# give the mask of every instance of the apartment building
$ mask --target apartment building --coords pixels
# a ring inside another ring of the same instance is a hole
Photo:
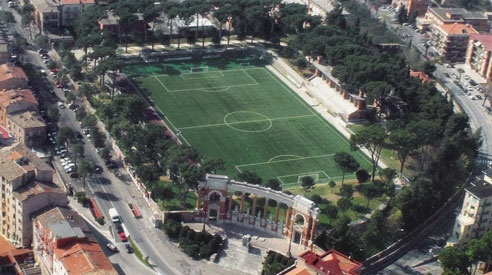
[[[24,89],[28,87],[28,79],[26,75],[23,70],[19,67],[7,63],[0,65],[0,90]]]
[[[95,4],[95,0],[61,0],[59,8],[61,11],[61,26],[74,26],[77,22],[84,11],[89,7]]]
[[[68,203],[65,192],[52,183],[53,177],[55,172],[49,165],[39,158],[26,147],[20,143],[9,147],[5,147],[0,150],[0,201],[1,205],[0,220],[0,234],[17,246],[22,247],[30,247],[32,239],[32,229],[31,214],[50,205],[67,205]]]
[[[472,69],[483,77],[488,81],[490,81],[492,77],[492,58],[491,54],[492,50],[492,34],[471,34],[469,37],[469,41],[465,61]]]
[[[33,218],[33,245],[36,259],[43,265],[43,269],[49,274],[62,275],[68,274],[72,275],[87,274],[91,274],[95,275],[100,274],[108,275],[117,274],[111,263],[91,233],[83,218],[75,212],[65,208],[56,207]]]
[[[416,12],[418,17],[422,17],[425,16],[429,6],[433,4],[432,0],[408,0],[406,4],[407,10],[407,16],[412,16]]]
[[[450,62],[464,62],[470,34],[476,34],[478,33],[472,26],[461,23],[452,23],[454,24],[431,25],[431,32],[429,42],[435,49],[439,55],[446,58]]]
[[[0,274],[5,275],[15,274],[28,275],[41,275],[41,269],[37,265],[34,260],[34,255],[32,250],[23,248],[22,249],[18,249],[8,242],[9,241],[0,235]]]
[[[31,148],[37,145],[42,144],[45,139],[46,126],[44,121],[41,116],[37,113],[37,109],[38,103],[31,90],[27,89],[15,89],[17,90],[0,91],[0,123],[4,128],[8,130],[15,141],[20,142]]]
[[[461,210],[456,219],[453,229],[452,235],[448,241],[451,245],[461,245],[465,244],[470,240],[479,238],[492,229],[492,169],[486,172],[483,180],[479,180],[471,185],[473,186],[465,188],[465,196]]]
[[[471,12],[466,10],[462,8],[447,8],[429,7],[424,17],[431,22],[431,25],[440,26],[446,24],[453,24],[455,23],[468,24],[473,27],[476,31],[481,32],[489,32],[488,23],[488,17],[484,13],[480,12]]]

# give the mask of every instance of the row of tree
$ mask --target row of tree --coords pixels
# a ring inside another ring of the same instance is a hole
[[[447,247],[439,254],[439,260],[444,271],[444,274],[455,275],[474,274],[476,273],[480,262],[485,263],[484,273],[490,270],[490,268],[492,261],[492,232],[487,232],[481,239],[473,239],[464,247],[459,248],[455,246]]]

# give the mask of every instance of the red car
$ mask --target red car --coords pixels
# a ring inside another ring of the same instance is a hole
[[[61,84],[60,83],[56,83],[56,87],[59,88],[61,88]]]
[[[121,232],[120,234],[120,238],[122,242],[127,242],[128,240],[124,232]]]

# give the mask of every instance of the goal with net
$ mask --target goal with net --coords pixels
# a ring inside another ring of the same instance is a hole
[[[315,173],[313,174],[307,174],[299,176],[298,177],[298,183],[302,183],[302,179],[307,177],[311,177],[315,182],[317,182],[319,178],[319,173]]]
[[[190,70],[191,73],[206,72],[208,72],[209,68],[208,66],[203,66],[199,67],[192,67]]]
[[[246,63],[240,63],[240,66],[250,66],[250,63],[248,62]]]

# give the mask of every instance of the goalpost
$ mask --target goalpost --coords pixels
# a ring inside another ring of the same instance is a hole
[[[192,67],[190,70],[191,73],[208,72],[209,71],[209,67],[207,66],[202,66],[198,67]]]
[[[298,181],[298,183],[302,183],[302,179],[306,177],[311,177],[316,182],[318,182],[319,178],[319,173],[315,173],[313,174],[307,174],[299,176],[298,177],[297,183]]]
[[[250,66],[250,63],[248,62],[244,63],[240,63],[240,66]]]

